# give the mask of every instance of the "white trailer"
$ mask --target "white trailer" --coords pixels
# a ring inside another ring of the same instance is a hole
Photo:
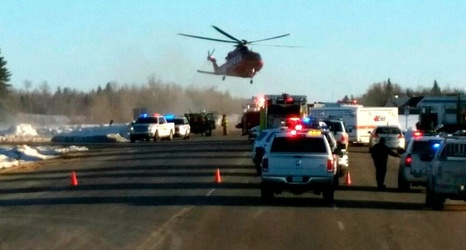
[[[364,107],[361,105],[343,105],[339,106],[310,107],[309,116],[318,119],[341,119],[344,121],[349,137],[350,142],[356,144],[368,144],[370,133],[377,125],[399,125],[398,110],[396,107]]]

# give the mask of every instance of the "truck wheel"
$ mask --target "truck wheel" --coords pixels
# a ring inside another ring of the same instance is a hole
[[[401,168],[398,174],[398,190],[402,192],[405,192],[409,190],[410,188],[410,183],[404,180],[403,176],[402,175]]]
[[[264,186],[261,186],[261,197],[262,201],[266,202],[270,202],[273,198],[274,196],[274,192],[268,188]]]
[[[333,205],[334,201],[334,189],[332,188],[330,188],[323,191],[323,196],[324,202],[328,205]]]
[[[168,137],[168,140],[171,140],[169,141],[173,140],[173,131],[170,131],[170,133]]]
[[[340,185],[339,179],[340,180],[338,172],[335,176],[334,176],[333,181],[333,185],[335,189],[338,189]]]
[[[160,138],[157,130],[154,135],[154,138],[153,139],[155,142],[160,140]]]
[[[444,204],[445,200],[441,197],[440,196],[435,194],[431,191],[430,190],[426,190],[426,202],[425,200],[426,206],[430,207],[434,210],[441,210],[444,208]]]

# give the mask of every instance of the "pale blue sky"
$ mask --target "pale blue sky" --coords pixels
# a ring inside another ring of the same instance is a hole
[[[441,87],[466,88],[466,1],[266,1],[218,0],[192,1],[54,0],[1,0],[0,29],[0,50],[12,75],[10,83],[17,89],[24,89],[25,80],[32,81],[34,88],[47,81],[53,92],[58,86],[88,91],[113,80],[121,84],[146,84],[149,77],[182,85],[216,86],[221,91],[227,90],[234,96],[247,98],[260,94],[306,94],[310,101],[334,101],[346,95],[362,95],[372,83],[390,80],[404,87],[432,86],[435,79]],[[251,48],[260,53],[264,61],[264,67],[254,79],[254,85],[249,85],[249,79],[228,77],[224,82],[219,76],[199,74],[197,70],[213,70],[206,59],[207,51],[215,48],[215,55],[222,64],[226,53],[233,49],[232,45],[180,36],[176,33],[184,33],[221,39],[227,38],[211,28],[213,24],[239,39],[254,40],[290,33],[291,36],[263,43],[304,46],[300,48],[278,48],[255,45]]]

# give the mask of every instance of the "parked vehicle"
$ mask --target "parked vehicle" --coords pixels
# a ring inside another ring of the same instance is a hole
[[[369,142],[369,152],[373,146],[378,143],[381,137],[384,137],[386,140],[386,144],[389,148],[397,150],[400,149],[404,149],[405,147],[405,139],[403,134],[399,126],[397,125],[381,125],[383,126],[378,126],[373,129],[370,133]]]
[[[406,191],[410,189],[411,185],[416,186],[426,186],[427,182],[427,178],[429,169],[429,162],[420,160],[421,155],[426,154],[433,155],[438,149],[442,140],[442,138],[438,136],[424,136],[421,134],[415,134],[408,143],[405,151],[401,152],[402,153],[400,158],[398,176],[398,189],[401,191]]]
[[[260,126],[258,125],[253,127],[249,130],[248,135],[249,133],[248,138],[248,139],[250,143],[253,143],[258,136],[261,132],[260,131]]]
[[[349,136],[346,130],[346,126],[343,120],[341,119],[323,119],[323,120],[327,125],[330,131],[332,131],[338,143],[338,148],[345,151],[348,149],[349,141]]]
[[[164,116],[157,116],[151,117],[144,114],[133,122],[132,122],[130,130],[130,141],[134,142],[137,140],[143,140],[148,141],[152,139],[155,141],[162,139],[172,140],[174,135],[175,127],[174,123],[167,121]]]
[[[262,170],[260,165],[262,161],[262,159],[265,153],[265,149],[270,142],[274,134],[279,133],[281,133],[287,130],[287,128],[283,127],[282,128],[278,128],[266,129],[261,132],[256,139],[253,144],[252,155],[252,160],[256,168],[257,173],[260,174]]]
[[[199,113],[187,113],[184,115],[187,119],[188,120],[190,125],[191,133],[204,135],[207,136],[211,136],[214,129],[216,129],[216,125],[217,115],[213,113],[208,113],[203,112]]]
[[[345,104],[326,104],[323,106],[315,106],[309,108],[309,116],[319,119],[342,119],[346,126],[346,132],[348,133],[349,143],[360,144],[366,144],[370,143],[369,133],[377,126],[384,125],[399,125],[398,114],[398,109],[395,107],[365,107],[361,105]]]
[[[318,195],[322,193],[325,201],[331,205],[334,200],[335,183],[338,179],[336,165],[330,146],[326,138],[319,130],[315,132],[297,133],[288,132],[275,134],[271,142],[267,145],[266,152],[262,160],[261,191],[261,196],[263,200],[268,201],[274,197],[274,194],[279,194],[284,191],[288,191],[294,194],[300,194],[311,191]]]
[[[466,201],[466,130],[456,135],[445,138],[442,142],[439,149],[433,156],[430,154],[423,154],[420,159],[427,162],[431,161],[429,164],[429,172],[427,180],[426,199],[426,205],[436,210],[440,210],[444,208],[445,199],[462,200]]]
[[[176,137],[180,137],[184,139],[190,139],[191,127],[186,117],[180,116],[165,116],[167,120],[167,122],[173,122],[175,125],[175,132],[174,136]]]

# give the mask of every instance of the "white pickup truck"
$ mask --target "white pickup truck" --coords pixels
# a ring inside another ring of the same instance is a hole
[[[261,164],[262,168],[261,175],[261,198],[266,201],[271,200],[275,194],[279,194],[283,191],[288,191],[294,194],[301,194],[308,191],[312,191],[319,196],[322,192],[325,201],[330,204],[333,204],[334,198],[334,190],[338,181],[337,168],[337,163],[327,140],[325,136],[318,131],[311,131],[303,133],[295,133],[291,132],[277,133],[267,147]]]
[[[466,136],[454,136],[448,137],[442,141],[440,148],[433,157],[431,155],[425,154],[420,156],[421,161],[431,161],[429,165],[429,172],[427,180],[426,201],[426,205],[435,210],[442,210],[446,199],[458,200],[462,200],[466,201]]]
[[[172,140],[174,135],[175,130],[175,126],[173,122],[169,122],[162,116],[157,116],[153,117],[147,116],[142,116],[133,122],[130,130],[130,141],[134,142],[137,140],[144,140],[148,141],[152,138],[155,141],[162,139]]]

